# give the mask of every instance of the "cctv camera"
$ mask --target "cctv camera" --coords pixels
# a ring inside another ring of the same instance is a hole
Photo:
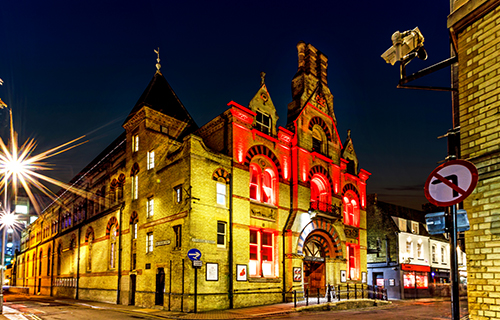
[[[417,57],[423,60],[427,59],[427,54],[423,46],[424,38],[417,26],[412,30],[407,31],[403,32],[396,31],[391,38],[393,45],[380,56],[387,62],[393,65],[398,61],[408,61],[416,57]]]

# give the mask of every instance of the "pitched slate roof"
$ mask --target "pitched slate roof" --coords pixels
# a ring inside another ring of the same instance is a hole
[[[126,119],[125,123],[131,119],[144,105],[154,110],[179,120],[187,123],[186,127],[181,135],[184,136],[198,129],[197,125],[187,110],[177,96],[161,72],[157,71],[147,87]]]

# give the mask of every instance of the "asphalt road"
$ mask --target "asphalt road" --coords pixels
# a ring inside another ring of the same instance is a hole
[[[46,299],[34,296],[20,296],[16,298],[11,296],[4,305],[4,316],[10,320],[78,320],[103,319],[110,320],[165,319],[164,317],[154,314],[156,310],[150,310],[151,314],[148,313],[148,309],[143,309],[139,312],[131,309],[117,309],[110,304],[108,308],[105,304],[96,305],[76,300],[71,304],[55,299]],[[270,316],[266,319],[298,319],[311,320],[316,319],[327,320],[356,320],[360,319],[377,320],[388,320],[392,319],[403,320],[423,319],[430,320],[451,319],[451,310],[450,301],[433,300],[394,301],[391,305],[341,311],[309,311]],[[461,300],[461,317],[467,315],[467,300]],[[181,314],[181,318],[188,319],[195,315]],[[196,319],[206,318],[201,314],[197,314]],[[228,319],[228,313],[220,319]]]

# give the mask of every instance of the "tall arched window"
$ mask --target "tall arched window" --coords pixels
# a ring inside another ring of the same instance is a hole
[[[57,256],[57,275],[59,275],[61,274],[62,256],[62,244],[60,244],[58,245]]]
[[[42,274],[42,262],[43,254],[43,250],[40,250],[39,257],[39,266],[38,275],[41,276]]]
[[[87,253],[87,271],[90,272],[92,271],[92,263],[93,247],[94,235],[93,231],[90,231],[88,236]]]
[[[72,273],[74,272],[74,268],[75,252],[75,240],[73,237],[70,242],[70,273]]]
[[[36,276],[35,275],[36,263],[36,253],[33,254],[32,269],[32,277]]]
[[[116,224],[111,227],[110,231],[109,240],[109,268],[111,269],[115,269],[116,267],[116,249],[117,231]]]
[[[320,126],[316,124],[316,125],[313,126],[312,135],[312,151],[323,154],[326,154],[326,136],[323,130]]]
[[[51,265],[51,247],[48,248],[47,261],[47,266],[46,271],[47,269],[46,275],[48,276],[50,275]]]
[[[356,194],[351,191],[345,193],[343,198],[344,206],[344,224],[359,227],[359,200]]]
[[[331,208],[331,190],[330,186],[328,182],[324,176],[320,174],[315,174],[311,179],[310,183],[311,197],[311,208],[313,209],[331,213],[332,209]]]
[[[259,164],[253,162],[250,166],[250,199],[264,203],[275,205],[277,204],[277,197],[276,193],[277,189],[277,176],[273,167],[263,160],[259,159]]]

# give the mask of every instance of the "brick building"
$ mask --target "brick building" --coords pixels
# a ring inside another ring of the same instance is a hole
[[[59,201],[46,208],[41,217],[24,231],[21,254],[17,258],[17,285],[29,287],[29,292],[144,306],[160,305],[171,310],[193,311],[196,303],[198,310],[221,309],[279,302],[291,298],[293,290],[324,290],[326,284],[337,284],[342,281],[361,283],[366,274],[366,181],[370,174],[359,167],[350,134],[342,144],[336,128],[337,122],[333,109],[333,97],[327,84],[327,57],[311,45],[300,42],[298,48],[298,69],[292,81],[292,101],[288,106],[287,127],[277,127],[278,115],[261,74],[261,86],[247,107],[231,101],[226,111],[199,128],[167,82],[159,69],[123,124],[125,131],[72,181],[75,189],[62,192]],[[190,248],[201,251],[202,268],[194,269],[188,257]],[[195,276],[198,294],[195,300]]]
[[[500,128],[499,124],[500,114],[500,89],[498,85],[500,78],[499,50],[500,40],[498,33],[500,29],[500,0],[451,0],[451,13],[448,17],[448,26],[458,58],[458,73],[455,79],[458,90],[458,102],[455,114],[455,123],[461,125],[461,158],[473,162],[479,170],[479,182],[474,192],[463,204],[468,213],[471,229],[465,233],[466,249],[468,261],[469,309],[471,319],[500,319],[500,197],[499,172],[500,164]]]

